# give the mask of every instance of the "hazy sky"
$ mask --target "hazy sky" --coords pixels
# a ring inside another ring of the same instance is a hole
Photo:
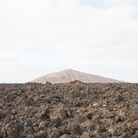
[[[51,72],[55,72],[69,68],[89,73],[131,82],[138,82],[138,0],[0,0],[0,83],[11,82],[26,82]]]

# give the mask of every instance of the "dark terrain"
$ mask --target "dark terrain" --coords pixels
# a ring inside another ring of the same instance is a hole
[[[0,84],[0,138],[6,138],[4,137],[15,138],[20,138],[24,137],[33,138],[94,138],[138,138],[138,84],[130,84],[124,83],[120,84],[114,83],[105,83],[107,84],[98,83],[88,84],[76,81],[65,84],[49,84],[51,83],[43,84],[32,83],[20,84]]]

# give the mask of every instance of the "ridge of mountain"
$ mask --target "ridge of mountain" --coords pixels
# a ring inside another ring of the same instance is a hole
[[[104,77],[97,75],[95,75],[91,74],[78,71],[70,69],[68,69],[58,72],[48,74],[35,79],[29,82],[32,82],[45,84],[47,81],[53,83],[51,84],[61,83],[65,83],[70,82],[76,80],[83,81],[81,82],[88,83],[123,83],[123,81],[121,81],[109,78]]]

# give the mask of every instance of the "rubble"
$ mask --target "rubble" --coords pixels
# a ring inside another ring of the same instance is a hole
[[[138,134],[138,84],[134,84],[124,83],[120,84],[116,83],[92,83],[94,84],[86,83],[82,83],[78,81],[73,82],[64,84],[52,84],[47,82],[46,84],[33,83],[17,84],[0,84],[0,138],[6,138],[4,137],[14,138],[19,137],[38,138],[36,137],[45,138],[92,138],[90,137],[99,138],[114,138],[119,137],[124,138],[128,137],[137,138]]]

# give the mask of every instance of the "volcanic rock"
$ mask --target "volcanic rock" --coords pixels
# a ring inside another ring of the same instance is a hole
[[[45,138],[89,138],[93,137],[98,138],[114,138],[118,137],[123,138],[137,138],[138,134],[138,90],[138,84],[120,83],[85,83],[78,81],[68,83],[60,84],[53,84],[49,83],[45,84],[36,83],[16,84],[0,84],[0,138],[26,138],[24,137],[33,138],[38,138],[36,137]]]

